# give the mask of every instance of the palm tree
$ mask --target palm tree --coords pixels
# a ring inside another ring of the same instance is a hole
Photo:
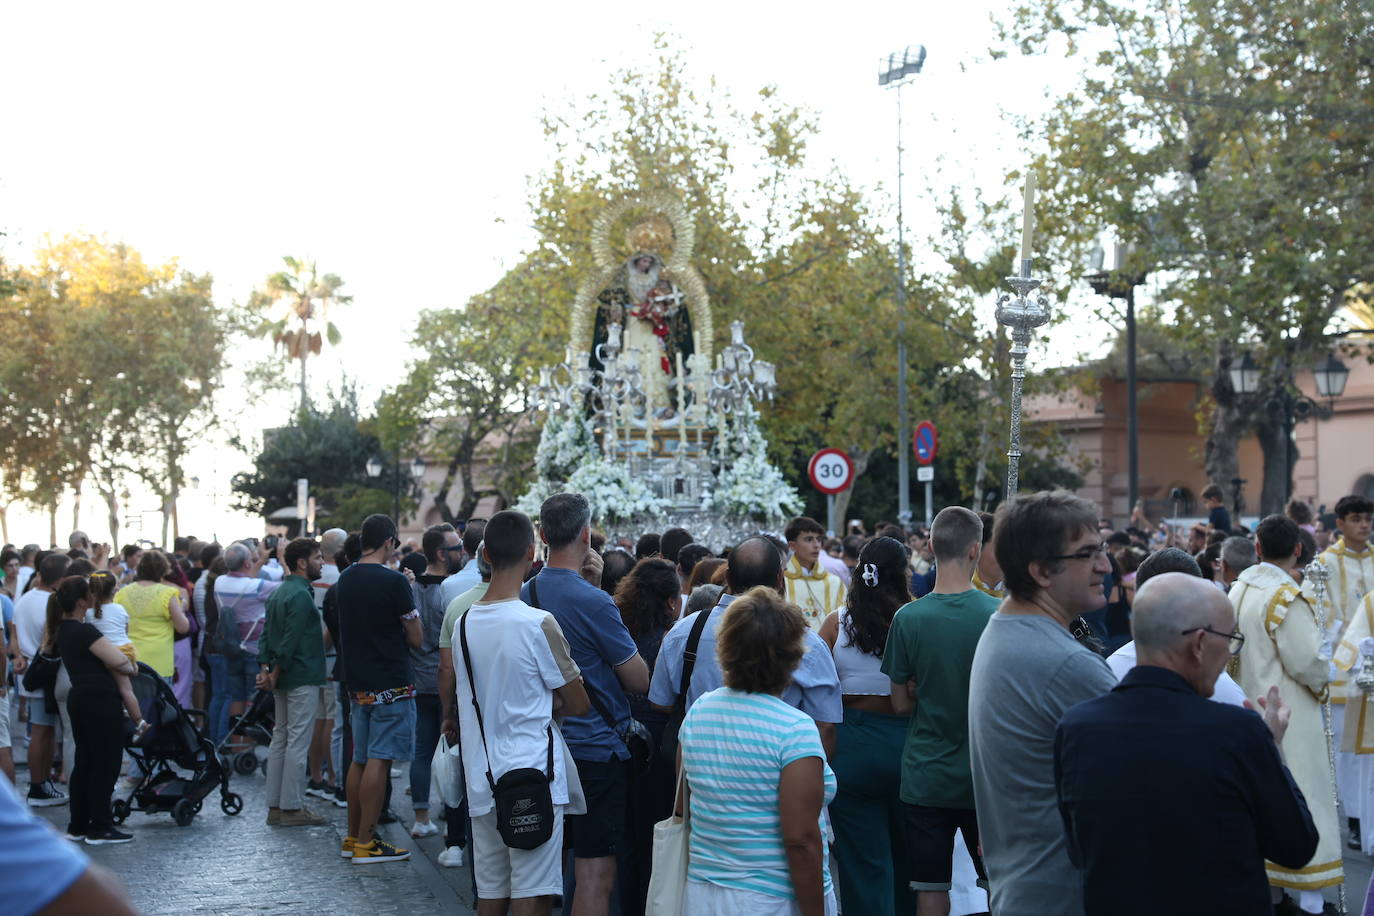
[[[280,306],[274,313],[280,317],[265,317],[257,329],[257,336],[271,337],[276,344],[284,349],[289,359],[298,359],[300,363],[300,389],[302,410],[308,406],[307,381],[308,356],[320,354],[324,339],[332,346],[338,346],[342,335],[327,316],[331,306],[348,304],[353,298],[338,292],[345,281],[335,274],[320,275],[315,262],[284,256],[283,261],[288,269],[272,274],[267,278],[264,289],[254,292],[252,301],[264,315],[270,315],[273,306]]]

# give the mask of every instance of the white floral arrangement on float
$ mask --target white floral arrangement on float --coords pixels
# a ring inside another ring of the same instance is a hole
[[[767,459],[766,440],[758,426],[758,413],[752,408],[737,417],[721,445],[720,454],[722,469],[710,498],[709,509],[726,516],[743,516],[761,522],[771,522],[796,515],[804,504],[796,489],[787,482],[780,471]]]
[[[667,512],[671,506],[670,502],[657,496],[649,486],[639,479],[631,477],[627,468],[622,463],[613,463],[598,456],[583,462],[566,481],[565,490],[582,494],[591,506],[593,521],[599,525],[629,522],[637,519],[657,516]]]
[[[535,457],[535,465],[539,478],[550,481],[567,480],[586,460],[598,457],[600,453],[592,426],[586,415],[579,411],[558,411],[549,416],[542,431]]]

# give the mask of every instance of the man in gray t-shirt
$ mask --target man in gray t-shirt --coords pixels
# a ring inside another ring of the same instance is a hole
[[[1022,497],[1002,507],[994,536],[994,548],[1009,593],[1000,610],[989,621],[974,655],[969,696],[970,756],[981,843],[990,886],[992,913],[1082,916],[1081,880],[1067,853],[1063,824],[1058,812],[1053,770],[1053,742],[1059,718],[1074,704],[1109,692],[1117,681],[1104,660],[1075,641],[1067,626],[1074,617],[1103,605],[1102,579],[1111,570],[1096,525],[1099,512],[1091,503],[1061,492]]]

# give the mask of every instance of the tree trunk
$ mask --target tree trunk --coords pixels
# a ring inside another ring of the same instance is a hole
[[[460,455],[455,452],[447,465],[444,476],[434,497],[435,505],[444,521],[449,524],[456,524],[457,517],[450,509],[448,503],[448,496],[457,474],[460,463]]]
[[[105,488],[98,485],[97,490],[105,501],[107,508],[107,517],[111,539],[112,548],[117,551],[120,547],[120,507],[117,495],[112,488]]]
[[[50,535],[50,546],[57,548],[57,518],[58,506],[55,500],[49,507]]]
[[[1243,505],[1239,486],[1233,482],[1239,479],[1238,444],[1248,425],[1247,418],[1242,410],[1230,379],[1229,368],[1233,356],[1231,342],[1223,340],[1219,346],[1211,389],[1214,406],[1205,446],[1204,468],[1209,482],[1216,484],[1231,496],[1234,521],[1238,524]]]
[[[1296,461],[1296,449],[1288,428],[1282,417],[1270,411],[1255,429],[1263,452],[1263,480],[1260,498],[1260,515],[1282,514],[1291,489],[1291,470]]]
[[[72,522],[72,527],[73,531],[80,529],[80,519],[81,501],[83,489],[83,481],[79,479],[75,481],[73,493]]]
[[[8,505],[0,505],[0,536],[6,544],[11,543],[8,528],[7,513]]]
[[[852,446],[848,451],[849,456],[854,466],[854,477],[849,486],[835,497],[835,513],[837,524],[837,532],[842,538],[847,532],[845,517],[855,484],[865,471],[872,453],[872,449],[864,450]]]

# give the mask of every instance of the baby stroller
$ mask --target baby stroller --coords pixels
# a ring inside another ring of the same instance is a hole
[[[203,800],[219,785],[221,809],[228,815],[238,815],[243,809],[243,799],[230,791],[228,770],[222,765],[211,742],[193,720],[198,717],[203,726],[208,718],[204,711],[180,707],[171,687],[147,665],[138,663],[138,673],[130,680],[143,717],[151,725],[138,746],[132,745],[133,723],[127,723],[126,749],[140,772],[138,781],[127,797],[116,797],[112,803],[112,814],[116,823],[122,823],[132,811],[156,812],[169,811],[178,826],[188,826],[201,809]]]
[[[215,748],[217,754],[239,775],[250,775],[255,771],[259,762],[254,748],[270,746],[274,726],[274,701],[272,692],[258,689],[254,694],[243,713],[231,723],[226,736]],[[249,739],[253,745],[247,749],[229,753],[228,746],[236,737]]]

